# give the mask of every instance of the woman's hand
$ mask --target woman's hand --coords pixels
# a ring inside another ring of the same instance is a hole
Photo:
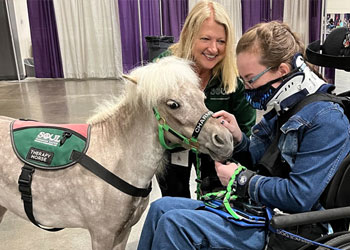
[[[219,162],[215,162],[215,167],[216,171],[221,183],[223,186],[227,186],[231,178],[235,171],[238,167],[237,164],[233,163],[223,164]]]
[[[242,132],[239,127],[237,122],[235,116],[225,111],[218,111],[211,116],[220,120],[221,124],[227,128],[231,133],[235,142],[238,143],[242,140]]]

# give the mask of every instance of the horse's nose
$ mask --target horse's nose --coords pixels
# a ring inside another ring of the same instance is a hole
[[[226,140],[221,136],[217,134],[214,134],[213,137],[213,141],[216,146],[220,147],[224,146],[227,143],[232,143],[232,137],[231,137],[227,140],[226,138]]]

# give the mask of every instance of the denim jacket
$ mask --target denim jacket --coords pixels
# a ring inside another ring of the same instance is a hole
[[[282,161],[286,161],[291,169],[288,178],[268,177],[260,175],[256,175],[250,180],[248,192],[250,197],[255,201],[263,204],[271,208],[278,208],[286,212],[294,213],[320,209],[319,198],[337,170],[342,161],[350,151],[350,129],[349,122],[342,109],[339,105],[331,102],[320,101],[308,104],[304,108],[294,115],[285,123],[281,127],[282,134],[279,141],[278,146],[281,152]],[[276,127],[277,115],[268,121],[265,117],[260,122],[252,128],[252,135],[249,140],[243,133],[243,139],[235,148],[234,153],[249,151],[253,165],[256,164],[261,158],[271,142],[275,133]]]

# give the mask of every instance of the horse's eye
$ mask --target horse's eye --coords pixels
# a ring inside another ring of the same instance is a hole
[[[171,108],[172,109],[176,109],[180,107],[180,104],[175,101],[171,100],[167,101],[167,106]]]

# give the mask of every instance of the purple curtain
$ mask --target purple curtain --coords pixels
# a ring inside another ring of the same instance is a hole
[[[333,68],[327,68],[326,66],[325,71],[325,77],[328,83],[334,84],[335,78],[335,69]]]
[[[162,0],[162,17],[163,31],[163,35],[172,36],[174,37],[174,42],[177,42],[179,38],[181,31],[182,28],[188,13],[188,0],[176,0],[178,1],[170,0]]]
[[[322,0],[308,0],[310,1],[309,4],[310,8],[309,9],[309,27],[313,27],[309,29],[309,42],[312,42],[320,39],[321,30],[321,26],[322,6]]]
[[[160,24],[160,11],[159,0],[142,0],[140,5],[141,9],[141,18],[142,34],[143,40],[142,38],[143,57],[142,57],[144,61],[148,61],[148,56],[149,54],[145,37],[148,36],[159,36],[161,35]]]
[[[249,28],[258,23],[263,22],[267,22],[273,20],[278,20],[283,21],[284,0],[272,0],[272,7],[269,0],[241,0],[242,8],[242,27],[243,33]]]
[[[147,44],[145,37],[148,36],[161,36],[160,17],[160,11],[159,0],[140,0],[141,25],[142,33],[142,41],[140,41],[139,29],[138,6],[138,0],[118,0],[122,48],[123,64],[123,71],[127,72],[135,67],[140,65],[141,61],[140,43],[142,43],[143,54],[142,57],[146,64],[148,60],[148,53],[149,55]],[[187,0],[162,0],[162,13],[163,35],[174,36],[176,41],[178,38],[183,24],[188,12],[188,4]]]
[[[242,31],[244,32],[251,27],[258,23],[262,22],[266,22],[270,20],[270,1],[268,0],[241,0],[242,8]]]
[[[118,3],[119,9],[120,29],[121,35],[122,51],[123,71],[127,72],[131,69],[140,64],[140,50],[139,46],[140,42],[139,35],[138,7],[137,0],[129,0],[127,1],[123,0],[119,0]]]
[[[36,78],[63,78],[63,70],[58,36],[54,9],[53,0],[27,0],[30,29],[32,42],[32,46],[35,69]]]
[[[272,11],[271,15],[271,20],[278,20],[283,21],[284,2],[284,1],[285,0],[273,0],[272,3],[272,7],[271,5]]]

